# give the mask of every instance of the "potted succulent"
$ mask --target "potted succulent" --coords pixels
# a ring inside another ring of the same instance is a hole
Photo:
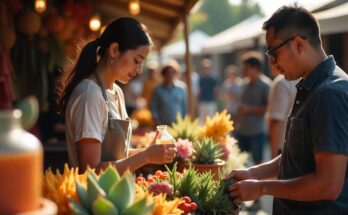
[[[213,141],[213,139],[209,138],[204,138],[195,142],[193,145],[193,152],[190,160],[185,162],[178,162],[178,171],[182,171],[190,166],[199,172],[210,172],[215,180],[221,171],[223,166],[225,165],[225,161],[221,159],[223,155],[223,152],[221,146]]]
[[[173,192],[176,197],[189,197],[189,199],[196,203],[194,214],[206,215],[210,214],[231,215],[237,215],[239,212],[239,206],[232,203],[225,189],[234,181],[213,180],[213,175],[209,172],[205,172],[201,173],[191,167],[184,171],[180,177],[177,176],[176,167],[175,164],[171,171],[168,167],[167,170],[169,177],[169,181],[173,186]]]
[[[100,175],[99,180],[93,172],[88,172],[87,179],[87,188],[78,182],[76,182],[76,192],[78,197],[78,201],[72,198],[69,199],[71,214],[81,214],[85,215],[92,214],[96,215],[103,214],[139,215],[146,214],[153,210],[153,204],[147,205],[145,197],[134,203],[135,189],[133,175],[129,172],[124,173],[122,177],[120,177],[117,171],[112,167],[108,167],[106,171]]]

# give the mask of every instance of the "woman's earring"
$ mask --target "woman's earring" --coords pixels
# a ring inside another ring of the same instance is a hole
[[[114,62],[113,58],[112,60],[111,58],[111,64],[115,63]]]

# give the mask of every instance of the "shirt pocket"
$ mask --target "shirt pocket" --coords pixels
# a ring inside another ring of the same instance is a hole
[[[290,119],[290,123],[286,142],[289,153],[296,156],[296,155],[300,155],[304,153],[305,149],[305,142],[304,144],[305,138],[304,127],[304,123],[303,119],[295,117],[291,117]]]

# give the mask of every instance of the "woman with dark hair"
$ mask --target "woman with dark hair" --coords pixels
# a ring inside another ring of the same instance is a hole
[[[85,170],[87,165],[98,170],[106,168],[110,164],[114,165],[120,173],[128,169],[133,171],[146,164],[151,163],[157,164],[170,163],[176,154],[174,144],[158,145],[153,144],[145,149],[130,149],[129,145],[131,133],[131,127],[125,107],[123,94],[120,87],[116,85],[115,81],[125,84],[136,76],[141,74],[143,62],[150,51],[152,41],[144,25],[132,18],[126,17],[115,20],[109,24],[101,36],[95,40],[88,43],[83,47],[79,56],[72,69],[66,70],[64,76],[59,80],[58,95],[58,100],[60,112],[65,115],[66,123],[66,133],[70,166],[78,166],[81,170]]]

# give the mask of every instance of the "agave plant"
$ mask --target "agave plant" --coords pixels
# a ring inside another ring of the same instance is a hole
[[[176,119],[176,123],[172,123],[171,127],[168,128],[169,132],[176,140],[181,139],[187,139],[193,142],[194,141],[197,139],[198,135],[199,127],[199,123],[198,119],[196,119],[192,121],[190,116],[186,116],[183,118],[180,113],[178,113]]]
[[[193,158],[192,163],[199,164],[212,164],[214,163],[223,156],[223,152],[221,146],[213,141],[213,139],[209,138],[204,138],[199,141],[195,142],[193,148],[194,146]]]
[[[113,167],[108,167],[106,171],[100,175],[99,180],[93,171],[88,172],[87,181],[87,190],[83,185],[76,181],[76,191],[79,201],[74,200],[73,198],[69,198],[69,202],[71,211],[71,214],[78,215],[91,215],[89,214],[98,215],[140,215],[147,214],[153,210],[153,204],[147,205],[145,197],[134,203],[135,187],[133,177],[130,172],[127,172],[121,177]]]
[[[210,172],[200,173],[191,167],[185,171],[181,177],[177,177],[176,172],[176,163],[171,171],[167,166],[166,166],[169,176],[169,181],[173,186],[174,194],[179,197],[186,196],[190,197],[193,201],[197,203],[197,209],[195,214],[205,215],[212,214],[237,214],[238,207],[231,202],[227,193],[226,188],[234,181],[222,181],[220,176],[219,180],[213,180],[213,177]]]

